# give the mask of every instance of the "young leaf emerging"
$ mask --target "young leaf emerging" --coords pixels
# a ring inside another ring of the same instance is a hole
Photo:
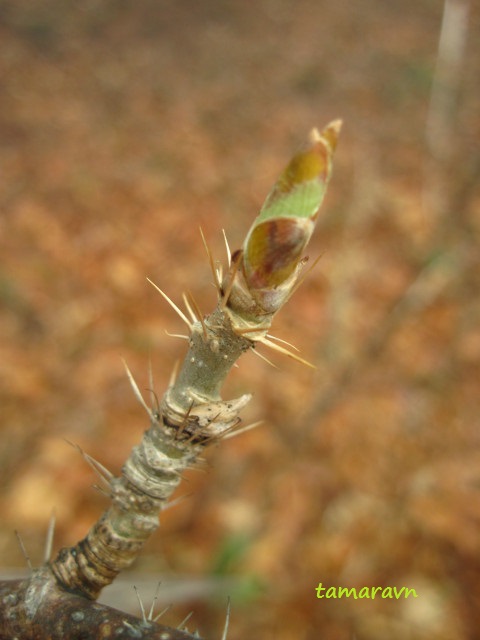
[[[312,234],[319,209],[322,203],[332,171],[332,159],[341,125],[341,120],[334,120],[320,132],[315,129],[311,132],[308,144],[293,157],[275,184],[244,241],[241,268],[245,292],[263,312],[274,313],[282,306],[292,292],[303,252]],[[240,293],[237,288],[232,300],[235,305],[235,293]]]

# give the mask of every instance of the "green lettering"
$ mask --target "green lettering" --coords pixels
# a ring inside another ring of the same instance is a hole
[[[370,599],[374,599],[380,591],[382,599],[393,598],[399,599],[404,594],[405,599],[411,595],[415,598],[419,597],[416,590],[408,588],[404,586],[400,588],[395,587],[362,587],[357,594],[357,588],[353,587],[349,588],[345,587],[336,587],[325,588],[320,581],[315,589],[317,598],[337,599],[338,598]]]

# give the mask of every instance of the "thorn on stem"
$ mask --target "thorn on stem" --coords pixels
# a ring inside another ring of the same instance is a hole
[[[288,298],[289,300],[293,295],[303,283],[308,275],[315,267],[323,256],[321,253],[314,261],[307,271],[303,272],[301,277],[297,280]],[[304,260],[304,264],[307,262],[308,258],[306,257]]]
[[[160,587],[161,584],[160,580],[157,584],[153,599],[150,608],[147,618],[148,621],[152,621],[155,605],[158,599],[158,594]]]
[[[151,420],[155,419],[151,410],[146,403],[132,374],[125,360],[122,357],[122,359],[126,372],[128,378],[132,388],[135,396],[141,405],[145,410],[149,416]]]
[[[192,609],[177,627],[177,629],[185,629],[185,626],[188,621],[192,616],[194,612]]]
[[[53,544],[56,519],[55,509],[53,509],[50,517],[45,544],[44,555],[44,563],[48,563],[50,561],[52,553]]]
[[[316,366],[304,359],[275,343],[265,337],[261,337],[256,341],[270,348],[271,349],[289,357],[313,369],[317,368]]]
[[[238,250],[233,256],[233,258],[230,264],[228,276],[228,282],[223,295],[220,306],[223,310],[227,304],[235,279],[237,272],[243,256],[243,250]]]
[[[21,550],[23,556],[25,560],[30,571],[33,571],[33,567],[25,546],[21,537],[17,529],[14,532]]]
[[[254,355],[265,361],[267,363],[274,368],[278,369],[278,367],[271,361],[265,356],[253,348],[252,347],[251,351]]]
[[[153,622],[157,622],[172,606],[172,604],[168,604],[159,614],[158,613],[152,621]]]
[[[181,423],[176,431],[175,435],[175,439],[178,440],[182,434],[186,427],[188,423],[188,419],[192,410],[194,405],[194,401],[192,400],[190,405],[186,413],[183,418]]]
[[[257,427],[264,423],[265,422],[261,420],[250,424],[240,429],[237,429],[230,432],[227,432],[223,437],[222,435],[222,440],[230,439],[236,437],[249,431],[252,430]]]
[[[189,290],[188,295],[189,297],[192,305],[196,314],[197,314],[198,319],[202,326],[203,335],[205,340],[206,341],[208,337],[206,323],[205,325],[204,317],[200,309],[191,292]]]
[[[151,280],[147,276],[147,281],[157,290],[176,312],[179,316],[188,326],[190,331],[192,330],[192,324],[183,312],[179,308],[160,288]]]
[[[169,388],[173,387],[176,381],[178,373],[179,367],[179,360],[176,360],[173,367],[171,375],[170,374],[169,385],[168,383]]]
[[[82,457],[98,476],[103,483],[106,488],[109,489],[111,488],[111,481],[114,477],[114,474],[109,471],[105,466],[88,454],[77,444],[73,443],[67,439],[66,441],[67,443],[78,451]]]
[[[276,336],[270,335],[272,334],[268,334],[265,336],[271,340],[285,344],[289,346],[298,352],[299,350],[296,346],[289,342]]]
[[[191,318],[193,323],[197,322],[198,318],[195,314],[185,293],[182,293],[182,298]],[[189,295],[191,295],[190,292]]]
[[[207,255],[209,262],[210,267],[214,281],[214,284],[217,291],[218,296],[220,299],[221,291],[221,285],[217,270],[215,267],[215,265],[212,253],[204,235],[202,228],[200,226],[200,232],[202,239]]]
[[[231,606],[231,602],[230,597],[228,597],[227,602],[227,609],[225,623],[223,632],[221,640],[226,640],[227,638],[228,631],[230,618]]]
[[[135,592],[137,599],[139,603],[142,615],[142,619],[144,623],[146,623],[148,619],[146,615],[145,609],[142,600],[137,588],[134,584],[133,588]]]
[[[226,235],[226,233],[224,229],[222,229],[226,250],[227,256],[227,261],[229,267],[231,264],[232,255]]]
[[[165,329],[164,331],[167,336],[181,339],[189,341],[190,337],[184,334],[171,333],[167,330]]]

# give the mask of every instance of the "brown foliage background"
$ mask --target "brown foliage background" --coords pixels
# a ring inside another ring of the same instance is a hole
[[[480,198],[475,188],[480,165],[478,8],[472,7],[457,100],[449,120],[447,153],[433,159],[424,138],[442,14],[442,2],[278,0],[239,1],[89,0],[82,2],[10,0],[0,2],[0,261],[1,333],[0,559],[5,569],[23,564],[12,531],[19,528],[34,561],[40,562],[43,536],[53,506],[57,515],[56,547],[77,541],[100,513],[106,501],[90,489],[93,474],[65,439],[75,442],[115,472],[148,424],[129,389],[119,356],[125,357],[143,389],[148,387],[147,362],[152,357],[159,396],[184,345],[165,335],[164,330],[179,331],[179,322],[145,280],[148,275],[177,300],[189,288],[206,314],[214,306],[214,290],[198,229],[201,224],[216,256],[223,256],[221,228],[236,248],[280,170],[311,127],[342,116],[345,124],[336,157],[334,178],[309,255],[323,258],[276,322],[276,334],[295,343],[318,367],[316,373],[271,354],[278,370],[249,354],[231,376],[224,395],[255,392],[245,420],[266,419],[262,427],[209,452],[207,473],[191,472],[180,492],[190,497],[164,515],[161,528],[135,569],[151,576],[152,586],[165,573],[205,578],[235,577],[230,640],[252,637],[263,640],[475,638],[480,620],[480,469],[479,426],[480,334],[479,266]],[[407,586],[417,589],[417,600],[318,600],[314,593],[319,581],[326,586]],[[194,620],[206,638],[219,637],[227,592],[176,606],[170,623],[194,607]],[[120,606],[137,607],[128,589]]]

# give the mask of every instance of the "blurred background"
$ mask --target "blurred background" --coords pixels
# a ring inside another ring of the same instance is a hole
[[[115,473],[149,424],[130,390],[120,358],[124,356],[142,389],[148,388],[148,359],[152,359],[156,393],[161,397],[175,363],[184,353],[185,344],[164,333],[180,331],[180,321],[145,279],[148,275],[176,301],[189,289],[205,314],[214,308],[215,293],[198,226],[202,226],[215,257],[224,261],[223,228],[236,249],[278,174],[310,130],[340,116],[344,121],[331,184],[308,255],[322,259],[274,323],[274,334],[295,344],[317,371],[267,352],[277,369],[248,353],[232,373],[223,396],[254,392],[244,422],[265,420],[260,428],[208,450],[206,470],[189,472],[176,494],[185,498],[162,516],[161,527],[134,568],[108,597],[118,606],[139,612],[132,585],[137,583],[147,607],[161,579],[159,603],[174,603],[162,620],[174,626],[193,608],[190,625],[208,639],[221,637],[228,594],[233,599],[229,640],[476,639],[480,622],[480,257],[480,195],[476,185],[480,174],[480,11],[467,0],[339,1],[309,0],[136,0],[37,1],[0,0],[0,513],[0,562],[4,576],[25,565],[13,531],[19,530],[34,564],[41,564],[46,529],[53,508],[57,519],[55,549],[80,540],[108,503],[92,486],[96,477],[68,441],[75,442]],[[390,586],[416,588],[418,599],[317,600],[315,586]]]

